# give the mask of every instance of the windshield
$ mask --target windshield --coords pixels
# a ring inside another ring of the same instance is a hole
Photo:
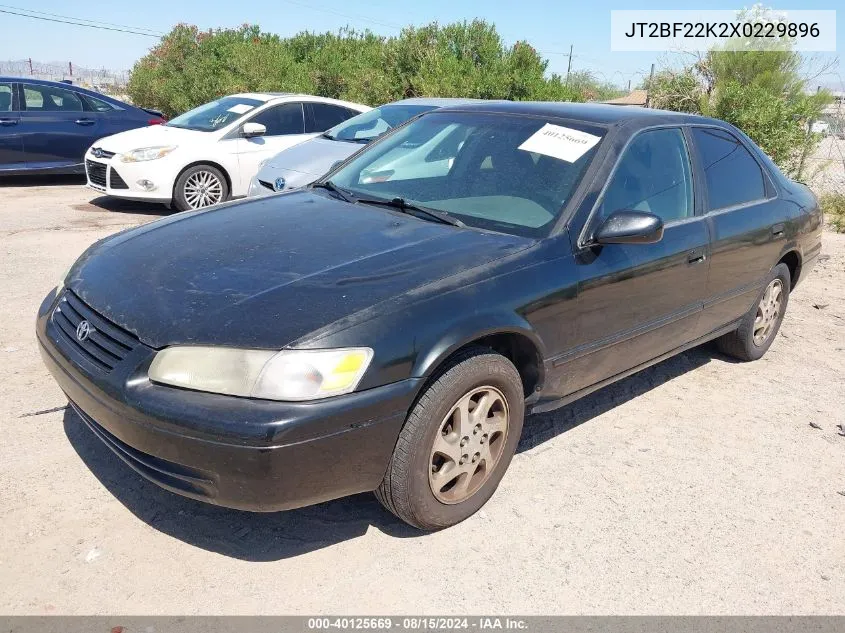
[[[511,115],[458,112],[432,112],[400,129],[363,152],[331,177],[332,183],[359,198],[391,200],[395,198],[449,214],[470,226],[532,237],[544,236],[551,228],[591,161],[604,134],[604,129],[580,123],[551,122],[541,118]]]
[[[264,104],[261,100],[239,97],[225,97],[218,100],[205,104],[176,117],[167,123],[168,126],[207,132],[218,130],[230,124],[255,108]]]
[[[433,105],[414,105],[390,104],[366,112],[345,121],[326,132],[324,136],[333,140],[364,143],[368,142],[420,113],[437,108]]]

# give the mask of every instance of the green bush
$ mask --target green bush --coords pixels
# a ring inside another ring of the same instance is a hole
[[[820,199],[820,205],[824,212],[827,221],[834,230],[840,233],[845,233],[845,194],[836,193],[823,195]]]
[[[471,22],[405,28],[398,37],[385,37],[349,29],[323,34],[304,32],[287,39],[261,32],[259,26],[245,25],[237,29],[224,29],[202,32],[195,26],[179,24],[134,67],[127,89],[130,96],[137,105],[158,109],[170,117],[226,94],[247,91],[281,91],[309,93],[373,105],[413,96],[444,96],[492,99],[582,101],[587,87],[570,87],[557,75],[546,76],[547,62],[525,41],[507,47],[493,26],[479,19]]]

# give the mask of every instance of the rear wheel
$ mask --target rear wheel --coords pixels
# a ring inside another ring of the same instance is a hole
[[[756,360],[762,357],[771,345],[782,323],[789,298],[791,277],[789,269],[785,264],[778,264],[772,271],[757,301],[751,309],[743,318],[738,328],[718,339],[719,348],[723,353],[744,361]]]
[[[181,211],[203,208],[225,201],[229,196],[229,190],[226,179],[220,170],[210,165],[194,165],[187,169],[179,176],[174,187],[174,204]]]
[[[448,527],[462,521],[480,509],[493,494],[506,471],[517,446],[523,425],[524,401],[522,381],[514,365],[506,358],[486,348],[470,348],[453,358],[435,380],[426,387],[406,420],[384,479],[376,493],[377,498],[389,510],[406,522],[421,529],[434,530]]]

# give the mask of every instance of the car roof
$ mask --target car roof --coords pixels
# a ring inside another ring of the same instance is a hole
[[[620,106],[593,103],[503,101],[488,101],[479,103],[473,103],[449,109],[490,113],[516,114],[576,120],[607,126],[619,125],[629,121],[640,121],[646,123],[678,123],[689,122],[723,124],[719,121],[696,115],[648,108]]]
[[[40,85],[66,89],[71,89],[118,105],[124,107],[141,109],[137,106],[125,102],[117,98],[80,85],[66,82],[41,79],[30,77],[0,76],[0,82],[7,83],[24,83],[32,85]]]
[[[383,105],[415,105],[441,107],[449,107],[475,103],[486,103],[487,101],[482,99],[464,98],[427,97],[412,97],[385,104]]]

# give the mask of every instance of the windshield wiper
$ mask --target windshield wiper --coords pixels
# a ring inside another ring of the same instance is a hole
[[[351,193],[336,186],[329,180],[312,183],[312,188],[321,188],[333,192],[346,202],[351,203],[357,201]]]
[[[446,212],[431,209],[407,202],[404,198],[398,197],[389,200],[383,199],[358,198],[355,202],[366,204],[388,206],[396,209],[401,212],[416,216],[417,213],[427,216],[430,220],[458,227],[466,227],[464,223]]]

